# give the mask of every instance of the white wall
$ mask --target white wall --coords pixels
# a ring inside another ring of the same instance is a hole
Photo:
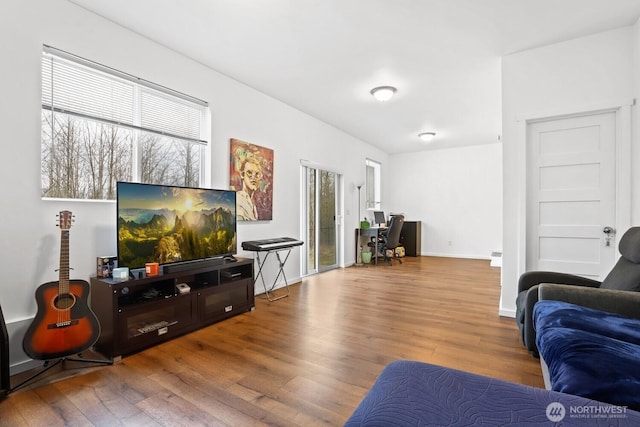
[[[635,95],[633,84],[639,78],[632,76],[640,71],[633,68],[634,38],[633,26],[620,29],[511,55],[504,57],[502,62],[503,124],[503,152],[504,202],[502,292],[500,312],[505,315],[514,315],[518,278],[520,273],[518,263],[522,246],[522,237],[518,231],[523,219],[520,200],[526,195],[519,193],[520,185],[518,181],[519,152],[525,148],[518,121],[524,117],[553,115],[558,112],[585,112],[596,106],[629,104]],[[637,164],[637,143],[635,135],[632,142],[634,153],[633,164]],[[638,190],[634,188],[632,199],[638,204]],[[638,223],[637,211],[631,222]]]
[[[0,54],[3,60],[0,82],[0,122],[3,133],[0,142],[2,219],[0,223],[0,269],[4,277],[0,284],[0,301],[11,336],[11,360],[14,367],[27,359],[21,350],[22,335],[36,311],[33,291],[42,283],[56,280],[59,252],[59,231],[55,226],[55,216],[60,210],[69,209],[77,216],[71,232],[71,251],[72,279],[87,279],[94,274],[95,256],[115,254],[115,206],[113,202],[95,202],[42,200],[40,196],[40,66],[42,44],[47,44],[208,101],[211,109],[212,188],[228,188],[229,138],[236,138],[275,149],[274,221],[238,224],[238,241],[284,236],[299,236],[300,159],[306,160],[344,173],[344,252],[340,264],[350,264],[354,259],[353,230],[359,222],[356,183],[364,182],[364,159],[371,158],[383,163],[383,209],[405,212],[408,220],[423,221],[422,254],[488,258],[491,251],[501,249],[501,183],[502,145],[498,144],[389,156],[365,143],[214,71],[63,0],[3,0],[0,4]],[[299,279],[300,257],[292,256],[287,264],[286,274],[290,282]],[[267,277],[276,271],[273,266],[266,270]]]
[[[391,212],[404,212],[406,220],[422,222],[422,255],[489,259],[492,251],[502,250],[502,145],[497,143],[493,144],[393,155],[389,159],[389,173],[385,177],[390,182],[390,190],[385,202],[385,209]]]
[[[343,172],[345,177],[346,242],[343,262],[354,262],[353,230],[357,222],[357,193],[351,184],[364,181],[364,164],[367,157],[387,161],[387,155],[363,142],[197,63],[63,0],[3,0],[0,4],[0,52],[2,59],[0,118],[2,133],[0,142],[2,219],[0,223],[0,272],[0,301],[12,338],[12,366],[27,358],[20,350],[23,329],[36,312],[34,291],[40,284],[58,279],[56,271],[59,255],[59,231],[55,226],[55,215],[62,209],[71,210],[77,217],[71,231],[71,252],[72,279],[87,279],[95,273],[95,256],[115,254],[115,203],[109,202],[52,201],[40,198],[40,57],[44,43],[208,101],[212,115],[212,188],[228,188],[229,138],[236,138],[275,149],[275,170],[273,220],[238,225],[238,241],[284,236],[300,236],[300,160],[304,159]],[[298,280],[300,273],[300,258],[293,255],[287,264],[286,274],[290,281]],[[240,256],[252,256],[239,248]],[[276,270],[274,265],[267,275]]]

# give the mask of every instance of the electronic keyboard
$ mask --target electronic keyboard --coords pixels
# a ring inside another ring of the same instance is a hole
[[[293,238],[285,237],[280,238],[264,239],[263,240],[247,241],[242,243],[242,249],[249,251],[257,251],[255,252],[283,249],[285,249],[297,246],[303,245],[304,242]]]

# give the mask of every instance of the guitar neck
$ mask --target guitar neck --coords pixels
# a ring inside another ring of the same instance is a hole
[[[69,230],[62,230],[61,233],[60,254],[59,277],[59,294],[64,295],[69,293],[69,269],[70,271],[69,262]]]

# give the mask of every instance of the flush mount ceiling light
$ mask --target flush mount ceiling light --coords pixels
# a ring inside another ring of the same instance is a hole
[[[381,86],[373,89],[370,92],[378,101],[383,102],[387,101],[392,98],[397,91],[396,87],[388,86]]]
[[[436,134],[433,132],[423,132],[419,134],[418,135],[418,136],[421,140],[425,142],[429,142],[434,138]]]

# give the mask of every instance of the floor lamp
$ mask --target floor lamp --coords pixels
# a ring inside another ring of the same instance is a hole
[[[360,237],[359,233],[361,217],[361,188],[362,188],[364,184],[359,184],[358,186],[357,184],[358,194],[358,220],[357,224],[358,228],[358,234],[356,238],[357,238],[359,244]],[[359,251],[356,255],[356,266],[365,266],[362,262],[362,245],[358,245],[359,247]]]

